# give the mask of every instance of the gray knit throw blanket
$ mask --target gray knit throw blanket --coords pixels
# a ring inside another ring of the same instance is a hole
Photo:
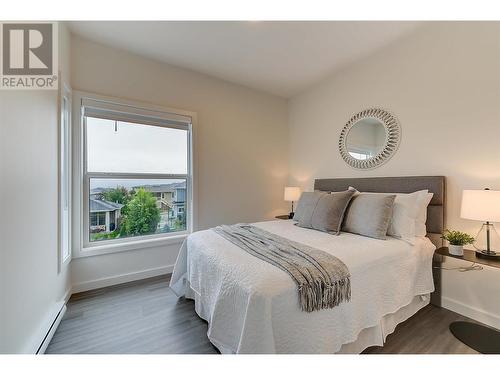
[[[248,224],[237,224],[235,225],[225,225],[212,228],[215,232],[253,256],[257,257],[279,268],[288,273],[297,285],[301,310],[308,312],[335,307],[341,303],[349,301],[351,296],[350,274],[346,265],[336,257],[323,251],[295,242]]]

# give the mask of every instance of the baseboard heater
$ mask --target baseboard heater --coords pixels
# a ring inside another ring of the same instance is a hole
[[[46,349],[48,346],[60,322],[66,311],[66,303],[64,303],[61,308],[58,312],[56,316],[49,329],[44,337],[35,354],[44,354]]]

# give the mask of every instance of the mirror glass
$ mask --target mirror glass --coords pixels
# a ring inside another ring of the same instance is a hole
[[[347,134],[346,143],[348,153],[354,158],[358,160],[367,160],[377,155],[384,148],[386,141],[386,129],[382,121],[376,118],[368,117],[360,120],[354,124]]]

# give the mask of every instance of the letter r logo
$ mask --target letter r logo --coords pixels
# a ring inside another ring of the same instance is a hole
[[[2,47],[3,57],[2,61],[3,71],[3,75],[49,75],[53,74],[53,36],[51,23],[31,24],[13,24],[6,23],[2,25]]]

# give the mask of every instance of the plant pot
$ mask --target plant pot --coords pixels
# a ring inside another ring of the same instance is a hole
[[[463,256],[463,245],[455,245],[449,244],[448,250],[449,248],[449,253],[452,255],[459,256]]]

